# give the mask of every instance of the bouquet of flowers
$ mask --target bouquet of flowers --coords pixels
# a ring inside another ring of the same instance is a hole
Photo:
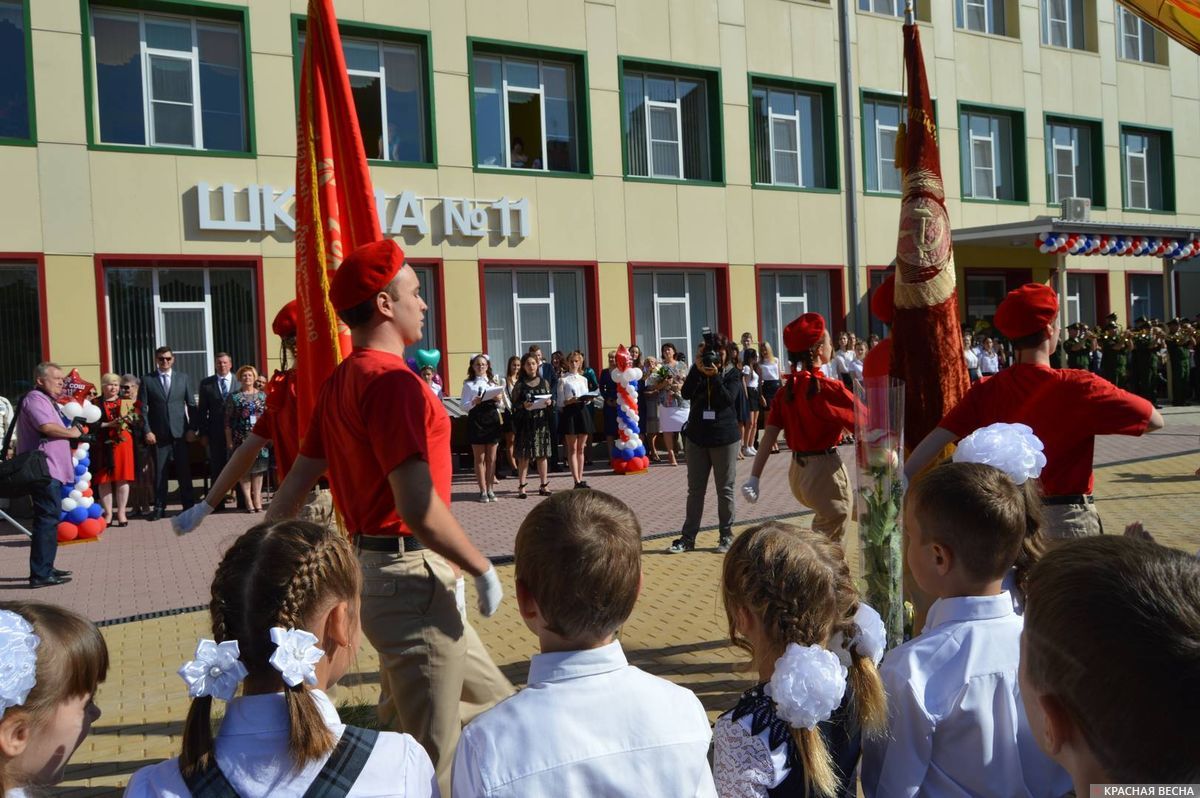
[[[132,405],[127,409],[122,406],[122,412],[115,420],[115,431],[107,442],[114,446],[125,441],[127,433],[141,422],[141,418]]]
[[[855,383],[858,405],[856,414],[858,526],[864,583],[863,600],[881,614],[887,634],[887,645],[889,649],[903,642],[905,614],[902,593],[902,535],[904,388],[903,382],[889,377],[878,377]]]

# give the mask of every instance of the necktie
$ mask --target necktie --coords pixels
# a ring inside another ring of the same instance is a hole
[[[222,398],[227,398],[228,390],[227,381],[227,377],[221,377],[219,379]]]
[[[162,375],[162,380],[164,395],[169,395],[170,383],[170,375],[164,372]]]

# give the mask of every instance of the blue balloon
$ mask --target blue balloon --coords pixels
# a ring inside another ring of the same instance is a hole
[[[87,467],[81,463],[77,463],[74,469],[74,472],[77,477],[82,475],[87,472]]]
[[[94,503],[87,508],[86,509],[88,518],[94,519],[99,518],[103,515],[103,509],[100,504]]]
[[[78,461],[78,465],[84,466],[86,469],[90,467],[90,457],[85,457]]]
[[[65,498],[69,497],[70,493],[75,489],[73,484],[71,485],[63,485],[61,491],[61,498]]]
[[[88,508],[78,506],[67,513],[67,520],[75,524],[83,523],[88,517]]]
[[[60,523],[66,520],[68,515],[66,512],[62,512],[60,511],[59,517],[59,521]]]

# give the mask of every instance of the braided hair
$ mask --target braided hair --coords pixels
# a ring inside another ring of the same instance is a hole
[[[789,350],[787,354],[794,374],[787,382],[785,389],[785,394],[787,401],[791,402],[794,396],[793,387],[796,378],[797,370],[810,372],[811,376],[806,394],[806,399],[810,400],[817,395],[820,389],[819,382],[816,378],[816,370],[815,366],[820,350],[828,339],[828,334],[826,331],[811,348],[797,352]]]
[[[338,601],[352,602],[359,593],[362,577],[348,540],[325,527],[301,520],[258,524],[239,537],[223,556],[212,582],[210,612],[215,642],[236,640],[250,681],[279,684],[285,696],[289,719],[289,752],[296,770],[331,751],[335,742],[304,682],[293,687],[285,684],[269,661],[275,647],[270,637],[271,627],[305,628],[319,611]],[[193,699],[184,729],[180,768],[188,776],[208,766],[212,757],[211,696]]]
[[[735,539],[723,563],[722,592],[731,643],[749,653],[755,666],[780,658],[788,644],[827,646],[830,637],[840,632],[849,641],[857,635],[855,617],[860,599],[840,545],[820,533],[772,520],[748,529]],[[886,725],[887,701],[882,682],[873,660],[852,648],[848,681],[853,698],[849,720],[870,737],[883,733]],[[823,797],[836,795],[837,779],[829,750],[818,728],[791,730],[805,774],[807,792]],[[761,620],[765,641],[764,650],[759,651],[737,630],[736,615],[743,608]]]

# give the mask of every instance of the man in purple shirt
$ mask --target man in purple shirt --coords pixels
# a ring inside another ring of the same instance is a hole
[[[35,513],[30,552],[30,586],[35,588],[62,584],[69,581],[70,572],[54,568],[54,562],[57,551],[57,528],[61,506],[63,485],[76,482],[69,441],[82,435],[79,427],[69,426],[61,414],[56,399],[62,392],[64,381],[63,370],[55,363],[43,362],[36,367],[34,376],[35,388],[24,397],[17,419],[17,455],[40,448],[46,454],[51,479],[48,488],[31,495]]]

